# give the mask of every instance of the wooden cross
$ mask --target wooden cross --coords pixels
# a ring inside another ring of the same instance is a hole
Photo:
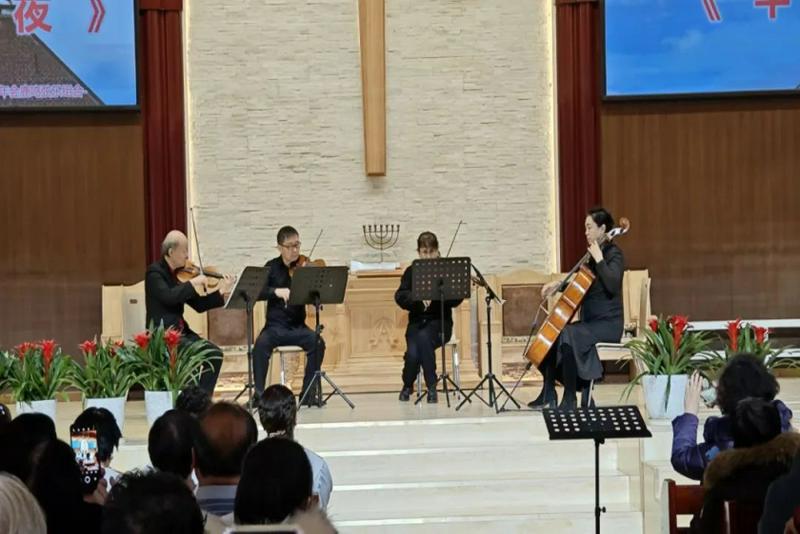
[[[367,176],[386,176],[386,116],[385,77],[385,0],[359,0],[359,29],[361,60],[362,90],[365,154],[365,168]]]

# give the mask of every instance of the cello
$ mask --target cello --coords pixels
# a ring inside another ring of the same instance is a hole
[[[532,365],[539,365],[543,362],[551,348],[565,327],[572,319],[596,277],[587,264],[592,256],[587,252],[575,266],[567,274],[558,288],[563,292],[538,330],[524,356],[529,360],[528,368]],[[597,241],[601,246],[619,236],[626,234],[630,228],[629,219],[622,217],[619,222],[619,226],[612,229]]]

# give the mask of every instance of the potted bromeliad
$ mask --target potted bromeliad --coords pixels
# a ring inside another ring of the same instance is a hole
[[[703,369],[708,378],[713,381],[718,377],[722,369],[733,356],[739,353],[747,353],[752,354],[762,361],[767,369],[785,368],[796,367],[798,363],[792,358],[780,358],[781,354],[790,347],[773,347],[769,340],[769,329],[737,319],[727,324],[727,340],[723,340],[724,344],[724,350],[710,353],[704,365]]]
[[[81,392],[84,400],[84,409],[90,407],[107,408],[114,416],[121,430],[124,424],[126,399],[129,391],[138,379],[135,362],[131,356],[124,350],[124,345],[121,341],[115,342],[98,343],[94,340],[87,340],[80,344],[80,348],[84,356],[84,363],[76,369],[74,384]]]
[[[202,340],[187,344],[181,344],[181,334],[178,330],[152,326],[134,337],[134,345],[130,348],[138,381],[145,387],[145,400],[148,424],[152,425],[155,420],[166,411],[172,408],[177,393],[186,386],[197,383],[201,371],[210,359],[213,350]]]
[[[671,419],[682,413],[684,396],[688,378],[699,365],[693,358],[697,354],[704,354],[709,345],[708,335],[704,332],[688,331],[689,324],[686,316],[671,316],[665,319],[660,317],[651,319],[643,337],[626,343],[637,368],[638,374],[630,383],[623,394],[629,396],[636,385],[641,383],[644,391],[646,407],[650,418],[661,419],[666,418]]]
[[[44,340],[38,343],[26,342],[18,345],[14,350],[0,354],[4,362],[0,365],[2,382],[1,386],[9,387],[16,402],[17,413],[39,412],[47,415],[55,421],[57,393],[65,396],[63,389],[73,383],[75,372],[75,365],[71,357],[62,353],[61,348],[52,340]]]

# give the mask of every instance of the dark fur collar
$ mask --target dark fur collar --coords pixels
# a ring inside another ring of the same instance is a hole
[[[771,465],[780,464],[785,465],[787,470],[791,467],[795,456],[800,452],[800,433],[789,431],[783,433],[767,443],[753,447],[740,449],[731,449],[721,452],[710,462],[705,471],[703,484],[707,490],[712,488],[719,483],[742,469],[765,467]]]

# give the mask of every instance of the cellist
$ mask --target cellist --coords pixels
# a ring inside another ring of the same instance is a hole
[[[624,258],[621,249],[609,240],[601,245],[597,244],[614,226],[614,221],[610,213],[601,206],[588,211],[585,220],[585,234],[591,258],[587,264],[596,277],[582,301],[580,321],[571,323],[565,327],[539,367],[544,379],[542,391],[536,399],[527,405],[534,409],[555,408],[558,402],[555,386],[556,379],[564,385],[564,396],[558,408],[563,411],[576,409],[576,391],[579,386],[582,392],[581,405],[585,407],[589,401],[589,386],[592,381],[602,378],[603,370],[595,346],[598,342],[619,342],[623,331],[623,315],[622,284],[624,269]],[[545,285],[542,289],[542,297],[547,298],[556,292],[564,289],[559,280]]]

